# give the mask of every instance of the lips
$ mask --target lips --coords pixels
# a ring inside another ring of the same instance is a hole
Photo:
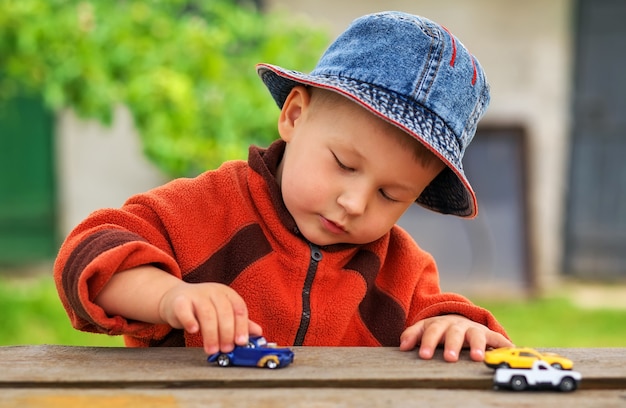
[[[321,216],[320,217],[322,224],[326,230],[334,234],[344,234],[346,231],[344,227],[340,225]]]

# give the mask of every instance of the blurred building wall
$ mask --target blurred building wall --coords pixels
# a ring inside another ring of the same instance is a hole
[[[113,123],[108,127],[95,120],[87,121],[80,119],[69,109],[58,114],[55,132],[57,136],[57,177],[59,209],[58,217],[60,234],[64,237],[91,212],[100,208],[121,206],[128,197],[163,183],[167,178],[142,154],[139,136],[132,122],[131,116],[127,109],[120,107],[115,110]]]

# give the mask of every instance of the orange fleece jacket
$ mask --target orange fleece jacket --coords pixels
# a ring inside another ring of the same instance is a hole
[[[246,301],[251,319],[262,325],[266,338],[284,345],[335,346],[398,346],[400,335],[404,329],[422,319],[443,314],[460,314],[505,335],[505,331],[490,313],[461,296],[440,291],[436,266],[432,257],[420,248],[406,232],[397,226],[377,241],[364,245],[335,245],[321,248],[307,242],[299,233],[295,223],[284,205],[274,175],[284,150],[284,142],[276,141],[267,150],[251,147],[248,162],[232,161],[192,179],[178,179],[148,192],[131,197],[120,209],[105,209],[94,212],[71,232],[60,249],[54,268],[54,276],[61,299],[74,327],[80,330],[124,335],[127,346],[202,346],[200,334],[189,334],[166,325],[149,324],[107,314],[92,301],[114,273],[141,265],[154,265],[188,282],[221,282],[234,288]]]

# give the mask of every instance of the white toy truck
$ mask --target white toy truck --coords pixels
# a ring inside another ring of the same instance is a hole
[[[574,391],[578,386],[582,378],[581,374],[577,371],[556,369],[544,361],[538,360],[533,363],[532,368],[528,369],[499,368],[495,370],[494,377],[494,386],[496,389],[501,387],[505,388],[509,388],[516,391],[521,391],[530,388],[551,388],[566,392]]]

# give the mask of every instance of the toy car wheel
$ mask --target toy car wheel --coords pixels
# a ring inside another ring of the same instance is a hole
[[[564,377],[561,381],[559,385],[559,390],[565,392],[570,392],[575,390],[577,386],[575,381],[573,378],[569,377]]]
[[[271,358],[267,360],[265,366],[270,369],[274,369],[278,367],[279,364],[278,363],[275,359],[271,359]]]
[[[563,369],[563,366],[559,363],[554,363],[552,364],[551,365],[551,366],[557,369],[561,369],[559,370]]]
[[[525,377],[521,376],[513,376],[513,377],[510,382],[510,385],[512,389],[516,391],[521,391],[527,388],[527,382]]]
[[[504,362],[503,362],[499,364],[498,364],[496,368],[510,368],[510,365],[508,363]]]
[[[222,367],[226,367],[230,365],[230,359],[227,354],[222,354],[218,356],[217,361],[218,365]]]

